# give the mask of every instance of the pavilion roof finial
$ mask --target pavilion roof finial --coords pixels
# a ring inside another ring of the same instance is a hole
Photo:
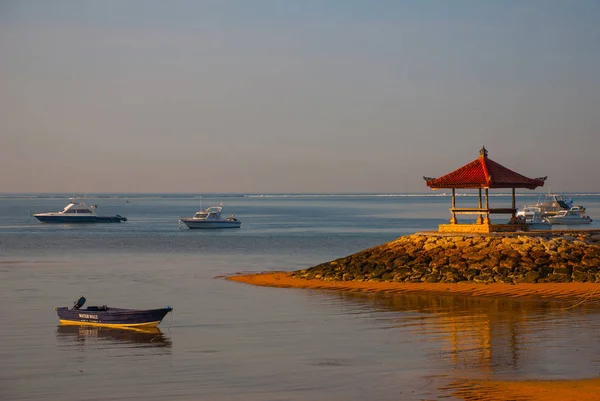
[[[484,145],[479,153],[480,157],[487,158],[488,154],[488,152]]]

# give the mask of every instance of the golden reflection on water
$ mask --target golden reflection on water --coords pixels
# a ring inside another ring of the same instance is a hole
[[[536,371],[531,365],[544,365],[538,360],[546,358],[543,341],[556,341],[550,346],[563,353],[562,358],[574,360],[579,357],[595,366],[599,361],[595,352],[589,355],[567,355],[580,350],[568,338],[579,327],[584,335],[592,341],[587,346],[599,338],[596,334],[600,328],[600,307],[595,303],[585,303],[574,309],[567,309],[565,302],[494,298],[479,298],[460,296],[437,296],[408,294],[378,295],[342,291],[338,296],[342,302],[366,307],[375,312],[403,312],[395,316],[386,315],[384,322],[386,328],[391,328],[410,333],[415,340],[436,344],[437,349],[429,355],[437,362],[445,362],[456,371],[480,377],[489,377],[493,373],[521,372],[525,370]],[[585,377],[585,373],[581,372],[576,376]]]

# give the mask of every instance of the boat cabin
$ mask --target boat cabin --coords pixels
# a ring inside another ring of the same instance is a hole
[[[64,214],[85,214],[89,215],[94,214],[94,206],[85,204],[81,200],[81,202],[71,199],[69,204],[59,213]]]
[[[559,218],[562,217],[575,217],[580,218],[583,214],[582,210],[578,207],[574,207],[569,210],[562,210],[558,212],[555,216]]]
[[[517,217],[524,217],[526,222],[529,223],[541,220],[543,215],[540,207],[530,206],[526,207],[522,209],[524,210],[517,212]]]
[[[221,214],[222,208],[220,207],[210,207],[206,209],[207,210],[197,212],[194,216],[193,218],[195,219],[208,220],[220,220],[221,218]]]

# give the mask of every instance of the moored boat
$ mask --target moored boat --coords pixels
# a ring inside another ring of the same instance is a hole
[[[174,309],[169,306],[163,308],[146,310],[109,307],[105,305],[99,306],[89,306],[84,309],[82,307],[86,301],[85,297],[81,297],[72,308],[64,307],[57,307],[55,309],[59,318],[59,323],[63,325],[84,325],[125,328],[147,328],[156,327],[163,319],[167,314]]]
[[[545,217],[543,215],[541,208],[536,206],[527,206],[517,212],[516,216],[518,220],[517,222],[523,221],[526,225],[528,230],[552,230],[552,225],[549,220]]]
[[[214,206],[206,209],[198,211],[193,217],[187,217],[179,219],[179,224],[184,223],[189,229],[204,229],[227,228],[241,228],[241,221],[234,216],[233,213],[231,217],[224,218],[221,216],[222,210],[222,206]]]
[[[96,214],[96,206],[87,204],[81,199],[75,198],[71,198],[69,202],[62,211],[56,212],[35,213],[31,215],[43,223],[118,223],[126,221],[128,219],[119,215],[111,216],[100,216]]]
[[[576,225],[589,224],[593,221],[590,217],[585,214],[585,208],[579,206],[575,206],[567,210],[563,210],[559,211],[556,215],[547,217],[548,221],[552,224],[571,225]]]
[[[544,217],[552,216],[563,210],[569,210],[573,205],[573,200],[569,198],[565,198],[563,195],[557,194],[546,194],[544,201],[537,200],[539,201],[535,204],[531,205],[526,205],[518,212],[521,212],[528,208],[538,208],[543,218]]]

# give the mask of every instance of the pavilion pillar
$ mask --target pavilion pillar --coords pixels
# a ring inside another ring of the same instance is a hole
[[[489,190],[487,187],[485,190],[486,208],[485,206],[486,212],[486,216],[484,222],[484,224],[490,224],[489,211]]]
[[[513,211],[512,214],[513,220],[516,216],[516,201],[515,192],[515,188],[512,188],[512,207]]]
[[[480,187],[478,190],[478,208],[481,209],[482,207],[482,191]],[[477,218],[476,224],[483,224],[483,217],[480,213]]]
[[[451,215],[450,224],[457,224],[457,222],[456,215],[454,210],[456,205],[455,200],[455,188],[452,188],[452,210]]]

